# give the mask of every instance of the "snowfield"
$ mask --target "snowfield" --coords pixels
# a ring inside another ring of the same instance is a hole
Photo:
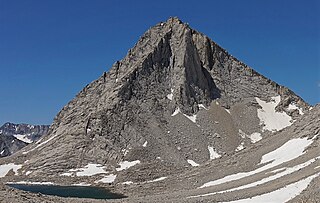
[[[73,173],[74,171],[76,174],[76,176],[91,176],[99,174],[104,174],[108,172],[104,170],[105,167],[100,164],[88,164],[82,168],[70,169],[69,172],[64,173],[59,176],[71,176]]]
[[[264,132],[266,130],[274,132],[278,131],[282,129],[291,125],[292,125],[292,118],[284,112],[276,112],[275,107],[280,103],[281,99],[280,94],[279,96],[271,97],[272,100],[270,102],[266,102],[256,97],[255,99],[262,108],[257,110],[257,113],[260,120],[260,123],[264,125],[263,128]]]
[[[117,171],[120,171],[125,170],[135,165],[140,163],[140,160],[137,160],[133,161],[129,162],[131,161],[124,161],[119,163],[120,167],[116,168]]]
[[[242,172],[235,174],[229,175],[217,180],[207,182],[200,187],[199,188],[209,187],[212,186],[217,185],[228,182],[233,181],[259,173],[272,168],[281,164],[292,160],[297,158],[305,153],[304,151],[306,147],[308,147],[313,141],[313,139],[303,138],[298,138],[290,140],[277,149],[262,156],[261,160],[259,165],[263,164],[267,164],[263,166],[252,171],[246,172]]]
[[[27,137],[29,135],[16,134],[14,135],[13,136],[19,140],[29,144],[33,142],[33,140],[32,140]]]
[[[312,180],[320,175],[319,173],[314,175],[313,175],[299,181],[291,184],[279,189],[269,193],[264,194],[250,198],[233,201],[227,202],[230,203],[255,203],[259,202],[270,203],[281,203],[286,202],[292,199],[298,195],[305,189],[306,189]]]
[[[2,177],[6,176],[9,171],[12,170],[13,170],[16,175],[17,173],[17,172],[22,166],[21,164],[9,163],[10,164],[6,164],[0,165],[0,177]]]
[[[116,178],[117,175],[111,174],[108,175],[101,179],[95,182],[98,183],[100,182],[105,183],[113,183]]]

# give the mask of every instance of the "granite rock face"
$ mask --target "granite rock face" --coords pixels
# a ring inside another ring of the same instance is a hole
[[[176,18],[170,18],[166,22],[160,23],[146,31],[134,47],[130,50],[125,58],[116,62],[108,72],[103,73],[101,77],[89,84],[59,112],[50,128],[47,136],[43,143],[30,145],[23,155],[29,160],[25,167],[35,169],[33,175],[57,175],[69,169],[82,167],[89,163],[97,163],[107,166],[111,170],[115,170],[119,162],[126,160],[130,161],[139,160],[145,164],[160,164],[170,171],[170,167],[181,168],[190,166],[187,160],[192,160],[198,163],[204,163],[212,158],[212,149],[221,156],[227,156],[234,153],[240,145],[251,145],[247,137],[238,134],[247,135],[258,132],[264,137],[272,133],[262,129],[261,122],[257,115],[257,109],[263,108],[257,103],[256,98],[269,102],[276,96],[280,96],[281,100],[275,109],[279,112],[286,113],[297,119],[300,115],[297,109],[289,109],[289,105],[295,104],[302,112],[309,110],[309,105],[287,88],[276,83],[258,73],[234,57],[206,36],[194,30]]]
[[[21,124],[5,123],[4,125],[0,127],[0,157],[3,157],[8,156],[16,152],[30,143],[39,140],[42,136],[46,134],[50,126],[46,125],[35,125]]]

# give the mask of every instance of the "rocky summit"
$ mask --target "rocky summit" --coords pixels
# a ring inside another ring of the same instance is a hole
[[[278,198],[272,202],[299,201],[319,201],[319,155],[319,105],[313,108],[288,88],[282,86],[263,76],[234,57],[202,33],[194,30],[177,18],[169,18],[146,31],[124,59],[116,62],[108,72],[104,72],[99,78],[88,85],[57,114],[47,136],[11,156],[0,161],[1,182],[47,183],[59,185],[82,185],[101,186],[123,194],[129,197],[122,200],[111,200],[117,202],[210,202],[227,201],[244,202],[249,201],[258,202],[271,197]],[[6,194],[8,198],[0,200],[4,202],[11,198],[23,202],[22,196],[29,201],[40,202],[46,201],[51,202],[99,202],[100,200],[86,200],[40,196],[22,192],[2,186],[0,196]]]

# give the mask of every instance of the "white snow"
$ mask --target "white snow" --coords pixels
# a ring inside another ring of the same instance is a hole
[[[2,150],[0,154],[1,156],[3,154],[5,150]]]
[[[131,181],[125,181],[127,182],[123,182],[122,184],[127,185],[133,184],[133,182]]]
[[[250,198],[233,201],[227,202],[230,203],[254,203],[258,202],[269,203],[279,203],[286,202],[300,194],[309,184],[313,179],[320,175],[320,173],[313,175],[299,181],[286,186],[277,190]],[[210,193],[199,195],[186,197],[189,198],[195,198],[208,196],[216,194],[222,192],[212,192],[214,193]],[[222,191],[225,192],[227,191]]]
[[[147,147],[148,141],[145,141],[143,145],[141,146],[146,147]]]
[[[295,103],[291,103],[291,105],[290,103],[287,109],[289,110],[293,110],[298,109],[300,115],[303,115],[304,114],[302,110],[303,109],[297,106],[296,105]]]
[[[125,170],[135,165],[140,163],[140,161],[138,160],[133,161],[129,162],[131,161],[124,161],[119,163],[120,167],[116,168],[117,171],[120,171]]]
[[[174,91],[171,87],[171,93],[167,95],[167,98],[170,100],[174,99],[173,98],[173,93]]]
[[[30,150],[28,151],[23,152],[22,154],[26,154],[32,151],[33,151],[38,148],[42,146],[43,145],[44,145],[52,140],[59,135],[55,135],[51,137],[47,140],[41,143],[40,143]],[[37,142],[38,143],[40,140]]]
[[[180,114],[180,108],[178,108],[180,107],[176,108],[174,112],[173,112],[171,116],[174,116],[178,114],[179,112]]]
[[[257,132],[256,132],[252,133],[252,134],[248,136],[250,138],[251,142],[251,143],[255,143],[261,140],[262,138],[261,133]]]
[[[83,182],[80,183],[72,184],[74,186],[91,186],[91,184]]]
[[[241,142],[239,146],[237,147],[235,151],[240,151],[244,149],[244,142]]]
[[[271,203],[281,203],[286,202],[292,199],[298,195],[304,190],[305,190],[313,179],[320,175],[320,173],[318,173],[301,180],[269,193],[264,194],[250,198],[233,201],[227,202],[230,203],[254,203],[258,202]]]
[[[20,184],[35,185],[54,185],[54,183],[52,182],[35,182],[23,181],[20,181],[16,182],[7,182],[7,184]]]
[[[316,158],[314,158],[306,162],[292,167],[286,168],[285,169],[285,170],[268,177],[264,178],[260,180],[249,184],[243,185],[238,187],[223,191],[217,193],[219,193],[228,192],[238,190],[254,187],[271,181],[277,179],[286,175],[292,174],[292,173],[302,169],[308,166],[314,162],[315,162],[318,157]]]
[[[208,108],[207,108],[202,104],[198,104],[199,109],[203,109],[208,110]]]
[[[124,156],[126,156],[129,152],[129,150],[127,149],[122,149],[121,151],[123,152]]]
[[[28,171],[24,174],[27,175],[28,175],[32,173],[31,171]]]
[[[104,169],[105,167],[100,164],[88,164],[82,168],[72,169],[69,170],[69,172],[76,172],[76,176],[94,176],[92,175],[107,173]],[[64,173],[64,175],[69,175],[68,173]]]
[[[193,115],[191,116],[184,114],[183,115],[193,122],[196,123],[196,119],[197,115]]]
[[[196,166],[194,167],[199,166],[199,164],[192,160],[188,159],[187,162],[192,166]]]
[[[213,147],[209,146],[208,145],[208,149],[211,161],[213,159],[215,159],[221,157],[221,155],[216,152]]]
[[[313,141],[314,140],[306,138],[298,138],[292,139],[287,142],[283,145],[275,150],[264,155],[261,160],[260,164],[268,163],[268,162],[272,161],[271,165],[275,166],[294,159],[304,154],[304,151]]]
[[[230,114],[231,114],[230,110],[225,108],[225,112],[226,111]]]
[[[217,180],[207,182],[207,183],[203,184],[200,188],[208,187],[236,180],[256,174],[272,168],[281,164],[292,160],[304,154],[305,152],[304,153],[305,148],[309,146],[313,141],[313,140],[306,138],[298,138],[290,140],[280,147],[273,151],[266,154],[262,156],[260,163],[260,164],[264,164],[267,163],[267,164],[263,166],[252,171],[246,172],[242,172],[235,174],[229,175]]]
[[[111,174],[108,175],[101,179],[97,181],[96,182],[96,183],[100,182],[105,183],[111,183],[115,181],[113,180],[115,180],[117,175]]]
[[[61,174],[59,175],[61,176],[72,176],[72,172],[66,172]]]
[[[12,135],[19,140],[29,144],[33,142],[33,140],[32,140],[27,137],[28,135],[29,134],[22,135],[24,134],[14,134],[16,135]]]
[[[10,164],[6,164],[0,165],[0,177],[2,177],[6,176],[9,171],[12,170],[13,170],[16,175],[17,173],[17,172],[22,166],[21,164],[9,163]]]
[[[168,177],[161,177],[153,180],[147,181],[145,182],[149,183],[161,181],[166,179]]]
[[[287,168],[280,168],[278,169],[272,170],[271,172],[267,172],[270,173],[277,173],[281,171],[283,171]],[[268,173],[266,173],[266,174],[267,174]]]
[[[88,133],[92,131],[90,128],[87,128],[86,132]]]
[[[260,120],[260,124],[264,124],[263,128],[264,132],[266,130],[271,131],[273,132],[278,131],[288,126],[292,125],[292,121],[291,123],[292,118],[284,112],[276,112],[275,108],[279,103],[281,100],[280,94],[279,96],[272,97],[272,99],[270,102],[266,102],[256,97],[256,100],[262,108],[263,109],[257,109],[257,113]]]
[[[190,116],[186,114],[183,114],[183,115],[193,122],[196,123],[196,119],[197,115],[194,115]],[[172,114],[171,116],[174,116],[178,114],[178,113],[182,113],[181,112],[179,107],[177,108],[176,109]]]

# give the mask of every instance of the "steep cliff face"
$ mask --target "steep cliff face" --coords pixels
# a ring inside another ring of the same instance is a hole
[[[35,125],[21,124],[5,123],[4,125],[0,127],[0,157],[3,157],[8,156],[16,152],[22,148],[33,142],[38,140],[42,136],[46,134],[49,128],[49,126],[45,125]]]
[[[154,163],[175,167],[186,167],[193,163],[204,163],[209,160],[221,156],[232,154],[240,150],[263,137],[271,134],[275,130],[279,130],[289,125],[310,107],[303,100],[288,89],[266,78],[236,59],[219,46],[204,35],[194,30],[176,18],[170,18],[167,22],[160,23],[148,30],[128,53],[124,59],[115,63],[110,70],[88,85],[58,113],[49,131],[47,138],[24,151],[23,155],[30,160],[25,166],[35,169],[34,175],[47,174],[55,175],[72,168],[81,167],[89,163],[97,163],[102,164],[114,171],[119,162],[126,160],[130,161],[138,160],[142,163]],[[270,127],[263,115],[264,108],[262,104],[273,105],[273,114],[290,120],[282,126]]]

